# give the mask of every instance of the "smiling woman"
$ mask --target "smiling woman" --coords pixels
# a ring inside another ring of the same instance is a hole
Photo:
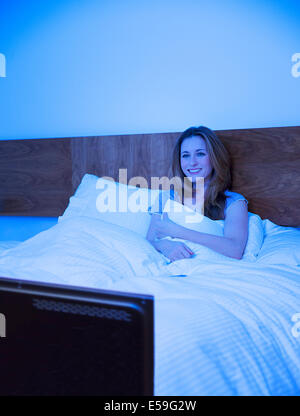
[[[204,182],[205,197],[204,214],[212,219],[224,219],[224,210],[226,197],[224,193],[231,185],[230,158],[226,148],[213,131],[206,127],[202,126],[198,127],[190,127],[183,132],[178,139],[173,151],[172,170],[174,176],[179,176],[184,186],[188,188],[192,185],[194,190],[197,178],[203,178]],[[186,198],[186,189],[178,190],[181,196],[183,193],[183,204],[192,205],[196,199],[197,191],[191,194],[195,198]],[[198,173],[194,171],[195,168],[201,169]],[[186,176],[190,181],[183,181]]]
[[[200,176],[204,178],[206,187],[212,175],[212,167],[207,149],[205,140],[199,136],[192,136],[182,142],[181,149],[181,167],[184,174],[193,182],[196,177]]]
[[[183,198],[182,202],[180,196],[175,194],[175,198],[180,202],[196,210],[202,211],[203,207],[196,205],[203,200],[202,195],[196,195],[202,191],[196,187],[196,180],[200,177],[204,181],[204,215],[213,220],[225,220],[223,236],[209,234],[188,229],[171,221],[166,214],[161,217],[153,216],[148,231],[147,238],[155,248],[172,261],[191,257],[194,253],[184,242],[176,241],[170,241],[168,237],[181,239],[200,244],[226,256],[238,259],[242,259],[248,236],[248,223],[247,200],[241,195],[228,191],[231,185],[230,162],[229,155],[225,147],[213,131],[205,126],[187,128],[177,140],[173,153],[173,176],[179,176],[182,180],[183,188],[192,188],[191,197],[186,197],[186,189],[179,190]],[[183,180],[188,177],[188,181]]]

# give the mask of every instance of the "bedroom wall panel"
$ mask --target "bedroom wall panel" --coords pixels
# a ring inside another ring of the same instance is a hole
[[[57,216],[62,214],[68,203],[69,198],[75,191],[85,173],[95,174],[100,177],[108,176],[119,182],[119,169],[127,169],[127,184],[132,177],[140,176],[146,179],[148,186],[151,186],[151,177],[171,177],[170,169],[173,147],[180,133],[157,133],[153,134],[145,134],[49,139],[18,140],[0,141],[0,215]],[[274,128],[231,130],[224,130],[216,132],[228,149],[232,160],[232,190],[243,194],[249,201],[249,210],[280,225],[291,226],[300,226],[300,127],[280,127]]]
[[[0,209],[1,215],[48,216],[56,216],[65,209],[67,196],[71,194],[72,190],[72,184],[71,177],[72,169],[70,147],[70,139],[56,139],[12,140],[0,142]]]

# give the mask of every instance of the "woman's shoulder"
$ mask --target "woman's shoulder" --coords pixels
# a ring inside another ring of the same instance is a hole
[[[224,192],[228,199],[229,198],[234,198],[232,199],[240,198],[240,197],[245,199],[243,195],[239,193],[228,190],[227,190]]]
[[[226,197],[225,208],[226,209],[233,203],[239,200],[244,200],[248,205],[248,201],[242,194],[227,190],[224,192]]]

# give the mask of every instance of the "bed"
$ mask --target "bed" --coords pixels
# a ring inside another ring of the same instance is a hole
[[[149,219],[147,212],[116,213],[99,211],[99,194],[109,177],[118,183],[118,191],[128,189],[131,196],[137,190],[135,182],[129,179],[140,177],[139,202],[144,199],[144,194],[154,199],[163,191],[150,189],[151,177],[170,177],[170,154],[179,133],[173,133],[0,141],[0,168],[1,187],[0,196],[1,215],[6,216],[59,218],[57,224],[20,243],[2,241],[3,249],[0,253],[0,276],[9,278],[154,296],[155,311],[154,316],[154,394],[167,396],[202,395],[300,395],[300,192],[300,127],[279,127],[273,128],[215,131],[228,149],[232,160],[232,190],[245,196],[249,202],[249,227],[251,219],[251,242],[249,233],[247,256],[241,260],[230,259],[200,247],[195,258],[182,260],[171,264],[146,241],[145,232]]]

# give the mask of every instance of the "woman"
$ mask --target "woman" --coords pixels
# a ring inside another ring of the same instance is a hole
[[[181,177],[182,190],[181,194],[185,195],[184,186],[184,177],[188,178],[188,182],[193,190],[192,197],[184,197],[183,204],[195,209],[195,200],[201,200],[200,190],[195,185],[197,177],[204,179],[204,215],[214,220],[224,220],[224,236],[218,236],[191,230],[175,223],[169,219],[167,214],[159,215],[152,215],[150,226],[146,237],[156,249],[172,261],[191,257],[193,253],[185,243],[162,238],[167,236],[186,240],[200,244],[226,256],[238,259],[242,259],[248,236],[248,219],[247,200],[241,195],[228,190],[231,185],[230,162],[229,156],[224,146],[212,130],[202,126],[200,127],[192,127],[183,132],[176,144],[174,149],[172,166],[173,176]],[[203,211],[201,206],[196,206],[196,210]],[[175,197],[178,201],[178,192]]]

